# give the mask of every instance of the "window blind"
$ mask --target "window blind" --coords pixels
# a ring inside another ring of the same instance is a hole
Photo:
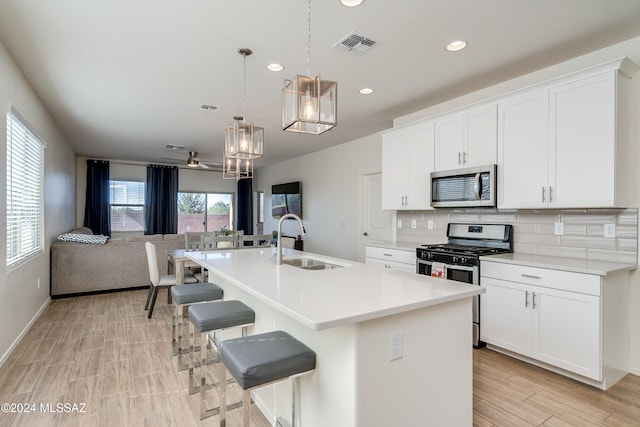
[[[7,114],[7,149],[6,206],[7,216],[6,220],[7,252],[7,268],[13,268],[43,252],[44,157],[45,144],[37,136],[15,110],[12,108]]]

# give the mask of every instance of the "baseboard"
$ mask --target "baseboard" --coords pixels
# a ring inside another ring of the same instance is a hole
[[[126,291],[139,290],[144,289],[148,289],[150,285],[146,285],[142,286],[138,286],[123,288],[113,289],[109,289],[93,291],[82,292],[63,294],[59,294],[51,295],[51,299],[59,299],[75,297],[95,295],[112,293]]]
[[[34,323],[38,318],[49,303],[52,298],[48,297],[40,308],[29,322],[23,329],[0,359],[0,368],[1,368],[14,350],[29,330]]]

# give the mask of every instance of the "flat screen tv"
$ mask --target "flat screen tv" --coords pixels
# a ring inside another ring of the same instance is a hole
[[[272,197],[271,201],[272,207],[272,218],[279,218],[288,213],[292,213],[302,217],[301,182],[295,182],[273,185],[272,188]]]

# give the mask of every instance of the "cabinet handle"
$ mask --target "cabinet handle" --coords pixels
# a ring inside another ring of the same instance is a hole
[[[521,276],[523,277],[536,279],[540,279],[541,277],[539,276],[527,274],[522,273]]]
[[[528,300],[529,292],[527,291],[525,291],[525,308],[528,307]]]
[[[391,257],[392,255],[393,254],[383,253],[384,257],[385,256]]]
[[[535,309],[536,307],[536,293],[534,292],[532,292],[532,308]]]
[[[549,189],[549,202],[553,202],[554,200],[553,191],[553,187],[550,186]]]
[[[466,164],[467,162],[467,155],[468,153],[464,151],[462,153],[462,160],[463,164]]]
[[[458,154],[458,163],[459,165],[462,164],[461,156],[462,152],[459,151]]]
[[[546,201],[545,190],[546,190],[545,187],[542,187],[542,202],[544,203]]]

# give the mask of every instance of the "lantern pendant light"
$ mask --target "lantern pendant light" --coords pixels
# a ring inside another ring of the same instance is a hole
[[[223,179],[233,179],[238,180],[253,177],[253,159],[244,159],[235,157],[227,156],[225,151],[225,154],[223,164]]]
[[[319,135],[337,125],[337,82],[322,80],[319,75],[311,77],[310,47],[311,43],[311,0],[308,0],[307,16],[308,20],[307,76],[297,75],[291,80],[286,79],[282,90],[283,100],[283,108],[282,112],[283,130],[293,132]]]
[[[245,111],[246,107],[246,57],[252,54],[251,50],[246,48],[242,48],[237,50],[243,57],[243,112],[242,116],[234,116],[235,122],[227,127],[225,131],[225,158],[229,157],[241,159],[255,159],[263,156],[264,152],[264,129],[253,125],[253,123],[247,123]]]

